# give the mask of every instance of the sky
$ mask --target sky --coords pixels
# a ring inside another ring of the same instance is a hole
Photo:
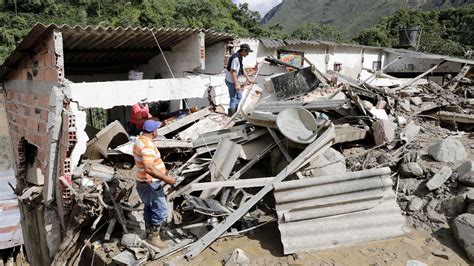
[[[272,8],[278,4],[283,0],[231,0],[238,5],[239,4],[244,3],[248,3],[250,11],[251,10],[256,11],[260,12],[260,13],[262,17]]]

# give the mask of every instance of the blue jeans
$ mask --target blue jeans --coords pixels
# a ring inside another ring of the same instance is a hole
[[[141,199],[144,204],[144,219],[146,223],[155,226],[159,226],[166,221],[167,214],[167,203],[164,191],[162,186],[159,186],[159,182],[155,182],[151,184],[144,182],[140,182],[136,181],[136,187],[137,191]]]
[[[230,101],[229,109],[233,111],[233,112],[237,111],[238,106],[242,97],[242,90],[236,90],[234,85],[235,84],[226,80],[225,82],[228,88],[229,93]]]

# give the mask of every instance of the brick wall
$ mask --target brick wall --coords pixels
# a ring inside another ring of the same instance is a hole
[[[34,52],[37,53],[26,57],[19,63],[17,68],[9,73],[6,80],[5,85],[7,93],[6,104],[7,115],[12,143],[14,147],[15,160],[17,167],[19,162],[18,153],[19,144],[22,137],[38,148],[38,153],[39,167],[43,170],[43,175],[47,174],[45,170],[48,160],[50,141],[47,130],[48,118],[51,109],[49,105],[53,86],[57,85],[59,81],[59,74],[53,34],[51,33],[37,47]]]

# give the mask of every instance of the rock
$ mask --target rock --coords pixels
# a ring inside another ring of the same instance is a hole
[[[458,175],[458,177],[461,177],[469,173],[474,172],[474,161],[470,160],[463,163],[458,167],[457,167],[455,171]]]
[[[452,172],[451,168],[445,166],[439,170],[426,184],[426,187],[431,191],[432,191],[442,186],[449,178],[451,176]]]
[[[409,162],[411,163],[402,164],[399,170],[401,175],[407,177],[418,177],[423,175],[423,170],[419,165],[418,163],[414,162]]]
[[[138,247],[140,246],[141,242],[141,240],[139,236],[135,234],[131,234],[129,233],[123,235],[121,241],[121,245],[127,248]]]
[[[466,210],[466,213],[474,214],[474,204],[472,203],[470,204],[469,204]]]
[[[444,213],[448,216],[455,216],[464,213],[466,206],[465,198],[466,198],[464,194],[459,195],[446,200],[442,202],[442,205]]]
[[[374,122],[372,126],[374,138],[376,145],[380,145],[384,143],[390,143],[394,140],[395,136],[395,134],[396,124],[388,120],[384,119],[378,119],[378,120]]]
[[[470,214],[466,213],[461,215],[454,219],[453,224],[453,228],[454,234],[459,244],[463,247],[467,254],[469,259],[474,262],[474,214]]]
[[[470,172],[458,178],[459,182],[460,182],[468,186],[474,187],[474,172]]]
[[[447,138],[442,140],[433,146],[429,147],[428,152],[435,160],[442,162],[454,162],[459,161],[465,159],[468,155],[466,150],[462,143],[458,140],[454,138]]]
[[[423,102],[422,98],[420,97],[411,97],[410,100],[415,106],[418,106],[422,104]]]
[[[463,193],[465,196],[465,201],[470,204],[470,203],[474,203],[474,189],[470,188],[469,188]]]
[[[414,197],[410,202],[408,206],[408,209],[411,211],[415,212],[420,211],[423,207],[424,203],[423,200],[417,197]]]
[[[224,260],[224,265],[227,266],[235,266],[250,265],[250,261],[243,250],[236,248],[228,258]]]
[[[315,159],[311,161],[309,166],[302,172],[313,177],[331,175],[346,174],[346,167],[345,156],[333,148],[329,148],[325,153],[321,155],[316,157]]]
[[[406,266],[428,266],[428,265],[422,262],[415,260],[409,260],[406,262]]]

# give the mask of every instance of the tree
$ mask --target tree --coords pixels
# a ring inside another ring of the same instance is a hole
[[[335,27],[331,25],[322,24],[318,23],[306,23],[296,29],[291,35],[292,38],[303,40],[318,40],[337,41],[341,41],[341,37],[342,35],[340,31]]]
[[[384,18],[380,23],[370,28],[363,31],[356,37],[352,40],[364,45],[394,47],[398,46],[399,33],[400,29],[412,26],[419,26],[421,29],[418,51],[457,56],[465,56],[473,49],[474,37],[474,4],[470,4],[455,8],[431,11],[411,10],[403,9],[398,11],[392,16]]]

